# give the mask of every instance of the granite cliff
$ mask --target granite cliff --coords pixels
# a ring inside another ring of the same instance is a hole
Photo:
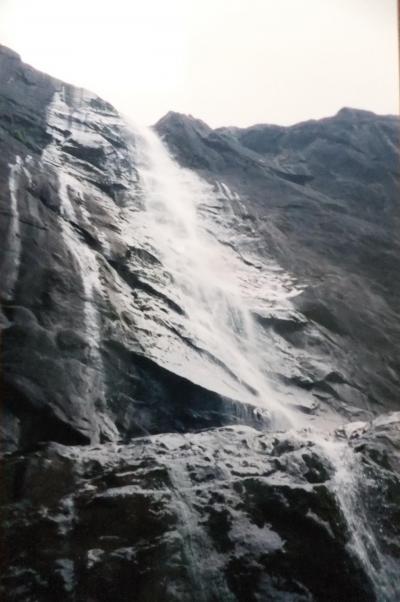
[[[14,52],[0,46],[1,435],[3,461],[1,575],[1,594],[6,601],[140,601],[373,600],[393,602],[399,598],[400,513],[399,320],[399,118],[345,108],[331,118],[284,127],[268,125],[213,130],[193,117],[168,112],[151,130],[129,124],[108,102],[26,66]]]

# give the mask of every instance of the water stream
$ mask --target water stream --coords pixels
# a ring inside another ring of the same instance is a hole
[[[151,235],[165,269],[179,295],[179,301],[190,321],[192,337],[212,353],[231,375],[235,375],[238,398],[265,409],[269,416],[271,429],[296,431],[299,437],[307,424],[307,419],[283,400],[268,378],[268,371],[263,363],[263,354],[248,298],[226,252],[226,246],[216,237],[209,219],[204,217],[204,207],[218,207],[218,195],[224,194],[226,200],[238,202],[238,195],[219,183],[215,189],[193,172],[178,165],[156,133],[149,129],[135,127],[136,146],[135,157],[145,208],[152,230]],[[331,485],[347,525],[350,536],[349,547],[365,570],[380,602],[393,602],[398,599],[392,574],[385,569],[386,563],[361,504],[363,473],[361,463],[347,441],[337,441],[334,436],[307,428],[307,437],[315,442],[334,470]]]
[[[274,428],[288,428],[296,424],[299,418],[281,400],[277,401],[278,394],[267,377],[253,317],[231,263],[230,254],[224,245],[213,236],[208,223],[201,215],[202,208],[218,203],[214,189],[190,170],[182,168],[172,159],[163,143],[152,130],[141,128],[137,133],[136,160],[147,214],[151,223],[152,235],[164,267],[168,272],[179,295],[179,302],[186,315],[190,317],[191,336],[200,348],[207,349],[225,370],[227,379],[235,379],[238,399],[257,406],[267,413]]]

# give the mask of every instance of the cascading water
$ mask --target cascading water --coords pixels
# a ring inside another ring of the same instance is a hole
[[[9,186],[10,194],[10,222],[8,238],[8,242],[9,252],[6,261],[15,265],[14,269],[10,271],[9,282],[5,282],[3,285],[8,298],[12,299],[16,282],[17,282],[19,269],[21,248],[20,235],[20,228],[18,212],[17,185],[17,178],[21,171],[21,159],[17,156],[14,165],[10,166]]]
[[[294,437],[304,437],[305,417],[288,405],[280,393],[268,379],[266,368],[262,361],[263,355],[248,298],[234,272],[225,246],[219,239],[208,217],[204,218],[204,208],[218,206],[217,196],[223,194],[228,201],[238,202],[238,196],[220,183],[216,184],[217,191],[190,170],[182,168],[172,159],[163,143],[152,130],[135,127],[135,159],[153,247],[179,296],[179,303],[190,320],[191,336],[198,348],[206,349],[223,368],[229,381],[235,380],[238,400],[264,408],[269,417],[269,429],[291,429]],[[349,546],[369,577],[379,602],[396,602],[397,587],[393,582],[393,571],[388,568],[364,512],[360,510],[360,498],[362,494],[363,468],[353,449],[344,441],[339,441],[332,435],[307,429],[306,436],[314,441],[333,469],[331,485],[349,532]]]
[[[365,473],[361,460],[347,442],[325,438],[319,440],[322,451],[330,461],[335,471],[332,481],[333,489],[346,522],[350,537],[349,546],[352,552],[359,560],[370,580],[378,602],[395,602],[399,599],[398,566],[384,554],[371,527],[371,518],[366,510],[364,496],[369,494],[365,487],[368,477]]]
[[[229,382],[235,381],[237,399],[258,406],[259,411],[264,411],[275,428],[287,428],[294,424],[294,413],[282,403],[276,401],[277,393],[266,377],[266,367],[261,365],[261,357],[252,316],[238,282],[233,273],[225,247],[210,232],[207,224],[200,216],[202,208],[215,205],[216,197],[212,187],[189,170],[181,168],[172,158],[157,135],[149,129],[137,130],[136,159],[147,215],[151,222],[152,234],[165,269],[169,274],[179,294],[179,303],[190,320],[192,337],[198,347],[207,350],[222,367]]]
[[[314,156],[307,132],[340,131],[344,115],[300,127],[301,140],[282,129],[282,154],[262,157],[244,146],[248,142],[237,129],[210,132],[191,119],[174,115],[160,121],[160,129],[179,136],[187,160],[192,159],[191,150],[209,162],[201,176],[179,166],[153,130],[130,129],[108,102],[39,73],[0,49],[0,66],[4,67],[1,128],[3,153],[0,174],[2,213],[2,358],[4,366],[1,434],[5,436],[6,489],[1,500],[6,549],[0,589],[10,600],[195,600],[199,602],[263,600],[396,602],[400,600],[399,507],[399,414],[341,426],[344,420],[369,420],[372,411],[391,410],[396,381],[392,338],[378,320],[390,292],[367,268],[354,279],[366,285],[366,318],[372,321],[364,333],[346,303],[361,297],[352,293],[354,266],[335,255],[335,232],[350,221],[340,210],[346,198],[356,208],[350,189],[362,190],[361,168],[343,171],[338,163],[328,176]],[[346,123],[362,125],[363,140],[380,128],[393,138],[392,119],[369,115],[346,116]],[[309,278],[310,288],[296,303],[290,300],[303,287],[275,261],[277,255]],[[383,140],[380,159],[367,152],[360,160],[367,171],[375,161],[394,160]],[[369,226],[353,212],[348,248]],[[359,335],[376,335],[378,343],[366,354],[361,353]],[[390,196],[394,190],[391,170],[375,183]],[[380,349],[385,351],[375,379],[367,376]],[[342,155],[351,159],[358,135],[356,127]],[[327,156],[336,153],[329,135],[319,150]],[[333,180],[344,195],[329,199]]]

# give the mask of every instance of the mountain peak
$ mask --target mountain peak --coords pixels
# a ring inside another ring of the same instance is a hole
[[[13,50],[4,45],[0,44],[0,55],[2,55],[11,58],[15,60],[21,61],[21,58],[19,54]]]
[[[368,110],[360,109],[349,107],[344,107],[339,110],[335,116],[342,118],[350,119],[354,120],[355,119],[376,118],[378,116],[373,112]]]
[[[195,129],[198,133],[209,134],[212,130],[205,122],[195,117],[190,114],[185,114],[173,111],[169,111],[154,125],[155,129],[169,129],[170,126],[183,128],[188,129]]]

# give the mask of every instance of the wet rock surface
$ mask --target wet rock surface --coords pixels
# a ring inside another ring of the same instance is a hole
[[[396,601],[399,596],[399,415],[386,412],[398,408],[399,378],[399,229],[398,119],[345,108],[332,118],[285,128],[270,126],[213,130],[195,118],[169,113],[155,127],[186,171],[160,157],[149,172],[140,153],[151,138],[126,124],[114,108],[93,94],[51,78],[23,64],[17,55],[0,45],[0,97],[1,443],[3,453],[1,515],[1,593],[6,601],[196,600],[200,601]],[[166,212],[155,229],[160,204],[195,196],[199,236],[190,247]],[[191,276],[208,262],[214,267],[199,282]],[[226,324],[236,331],[233,337],[226,336]],[[179,184],[169,190],[171,174]],[[234,288],[225,274],[236,276]]]
[[[236,399],[214,390],[205,374],[209,363],[194,346],[186,343],[189,319],[176,301],[161,263],[150,247],[149,238],[141,224],[143,204],[135,170],[135,142],[131,132],[112,107],[94,95],[45,76],[22,64],[17,56],[6,51],[0,53],[4,83],[2,90],[1,184],[2,272],[2,405],[5,449],[28,448],[38,441],[51,440],[74,444],[117,439],[145,433],[172,430],[182,431],[239,421],[247,415],[251,425],[258,421]],[[26,125],[23,136],[9,124],[17,122],[22,112],[35,122],[35,147],[26,140],[31,126]],[[192,380],[197,360],[204,364],[204,377]]]
[[[318,331],[317,338],[307,330],[287,335],[294,345],[323,353],[328,345],[330,357],[353,389],[352,396],[360,404],[380,413],[382,406],[398,408],[399,366],[396,358],[399,354],[399,280],[395,275],[399,267],[400,245],[399,233],[400,213],[398,199],[400,187],[399,156],[400,123],[397,116],[377,116],[371,112],[344,108],[335,116],[317,121],[313,120],[287,127],[257,125],[247,128],[223,128],[212,130],[192,117],[170,112],[156,124],[156,128],[166,141],[180,162],[196,170],[211,181],[222,181],[241,196],[241,204],[236,208],[242,224],[249,224],[255,231],[253,240],[261,256],[270,253],[306,287],[303,293],[293,300],[296,307]],[[337,389],[333,396],[348,401]]]
[[[168,434],[138,439],[127,445],[107,444],[95,447],[67,447],[52,443],[28,455],[14,455],[6,460],[8,485],[1,512],[9,535],[4,543],[9,566],[3,572],[3,586],[13,600],[226,600],[376,600],[359,560],[350,553],[351,535],[333,490],[334,469],[323,448],[304,434],[262,434],[248,427],[227,427],[189,435]],[[349,436],[365,475],[380,475],[379,493],[373,480],[365,481],[359,509],[374,517],[380,544],[396,558],[400,550],[396,517],[400,492],[399,455],[399,415],[388,420],[386,424],[360,425]]]
[[[50,78],[21,63],[19,57],[6,49],[0,52],[2,85],[0,192],[2,205],[2,378],[5,449],[25,448],[47,439],[71,444],[127,438],[148,432],[183,431],[240,422],[262,427],[266,420],[245,407],[264,404],[266,395],[289,400],[290,405],[318,418],[331,419],[333,414],[363,418],[396,406],[398,389],[398,353],[397,257],[396,150],[393,141],[398,125],[394,118],[344,110],[337,117],[282,130],[270,148],[270,126],[256,126],[248,130],[212,130],[200,121],[170,113],[156,126],[181,162],[199,170],[211,184],[199,206],[206,233],[223,249],[221,271],[236,274],[241,295],[251,301],[250,309],[258,329],[260,366],[272,388],[258,400],[249,399],[250,382],[240,392],[240,376],[228,353],[229,342],[210,342],[194,330],[190,306],[172,281],[155,237],[151,218],[145,210],[145,192],[138,169],[137,136],[110,105],[92,94]],[[316,173],[308,185],[284,181],[275,173],[283,155]],[[343,157],[353,153],[357,136],[363,149],[360,172]],[[337,182],[336,199],[346,212],[335,212],[327,200]],[[332,161],[323,158],[313,141],[331,147]],[[380,265],[380,246],[375,239],[380,237],[388,263]],[[366,245],[377,255],[360,263]],[[342,219],[340,237],[333,225]]]

